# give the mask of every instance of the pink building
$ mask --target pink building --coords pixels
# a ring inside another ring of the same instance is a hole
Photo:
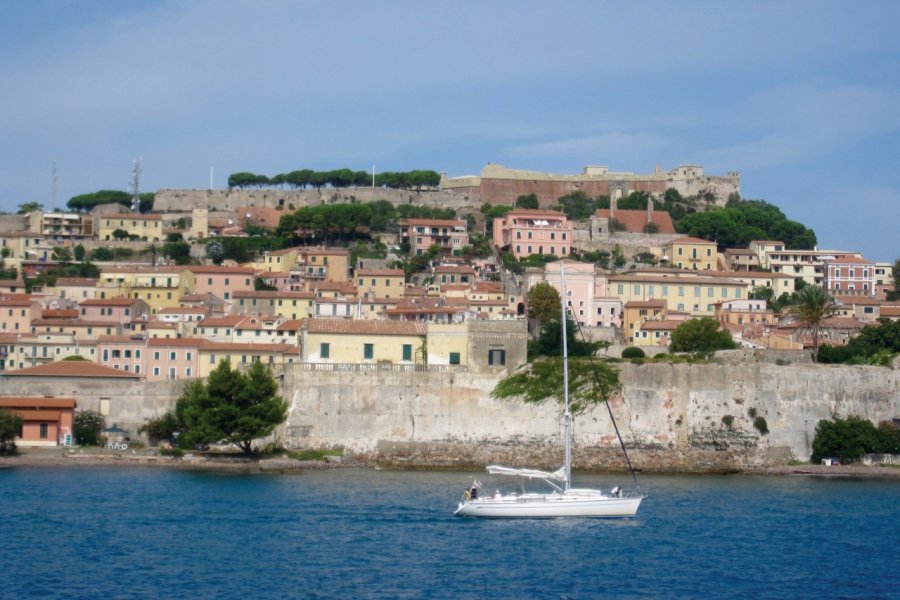
[[[829,260],[825,260],[825,287],[832,294],[852,294],[868,296],[875,296],[876,290],[875,263],[852,255],[846,255]]]
[[[211,294],[223,298],[226,302],[231,300],[235,291],[254,291],[254,269],[239,267],[209,266],[186,266],[185,269],[192,272],[195,277],[195,283],[194,294]]]
[[[146,373],[145,363],[147,350],[147,341],[143,335],[129,336],[125,335],[117,336],[100,336],[97,343],[99,363],[105,366],[142,375]]]
[[[16,440],[18,444],[25,446],[44,446],[73,445],[73,426],[76,403],[75,398],[4,396],[0,396],[0,408],[10,410],[18,415],[22,420],[21,434]]]
[[[578,323],[588,326],[620,326],[622,317],[622,304],[620,299],[607,296],[606,277],[597,272],[594,264],[566,260],[547,263],[542,273],[538,271],[528,272],[527,285],[530,287],[542,281],[547,282],[559,292],[561,288],[560,283],[560,266],[565,264],[566,301],[571,310],[570,314]]]
[[[515,209],[503,216],[493,220],[493,243],[499,248],[509,248],[516,258],[522,258],[535,254],[545,254],[565,257],[570,254],[573,235],[573,226],[564,213],[556,211],[531,209]]]
[[[139,299],[119,297],[120,298],[88,299],[80,302],[80,315],[82,319],[88,321],[121,323],[126,326],[136,319],[146,318],[150,313],[150,306],[145,302]]]
[[[41,306],[37,299],[25,294],[0,294],[0,332],[29,332],[32,320],[41,316]]]
[[[438,245],[444,253],[459,255],[462,249],[469,244],[466,221],[460,220],[425,219],[407,219],[400,222],[402,239],[409,242],[411,255],[422,255],[433,245]]]
[[[192,379],[199,376],[199,350],[205,341],[197,338],[149,338],[147,342],[147,362],[146,381],[152,381],[186,379]]]

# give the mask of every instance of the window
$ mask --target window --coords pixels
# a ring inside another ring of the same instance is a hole
[[[619,294],[623,294],[624,292],[624,285],[622,284],[618,284],[617,289],[617,293]]]
[[[488,355],[488,364],[491,366],[505,366],[505,349],[490,349]]]
[[[210,364],[216,364],[216,355],[214,354],[210,354]]]
[[[169,370],[168,379],[173,380],[175,380],[177,376],[176,373],[176,368],[174,367],[170,367]]]
[[[709,289],[708,287],[708,297],[714,297],[714,288],[710,287]]]
[[[138,349],[134,351],[134,356],[136,359],[140,359],[141,357],[141,351],[142,350]]]
[[[679,297],[683,297],[684,295],[684,288],[683,286],[679,286],[678,289],[678,295]]]
[[[663,285],[662,288],[662,295],[664,296],[668,296],[668,287],[667,285]]]
[[[371,343],[364,343],[364,359],[371,360],[374,354],[374,345]]]
[[[640,294],[641,289],[640,285],[637,285],[637,284],[633,286],[634,293],[636,294]]]
[[[189,367],[185,369],[185,376],[188,378],[192,377],[192,369]]]
[[[330,343],[320,343],[320,358],[326,358],[324,359],[330,358]]]
[[[41,439],[46,439],[48,436],[48,424],[46,423],[40,423],[39,430],[39,434]]]
[[[154,376],[158,376],[160,375],[160,371],[159,367],[154,367],[153,370],[153,374]]]
[[[459,365],[460,363],[460,353],[458,352],[450,352],[449,355],[449,364],[452,365]]]
[[[175,351],[171,351],[173,352],[170,352],[170,360],[176,360],[177,355]]]
[[[191,361],[192,359],[192,352],[187,352],[186,355],[186,360]]]
[[[402,347],[402,360],[407,361],[412,361],[412,344],[404,344]]]

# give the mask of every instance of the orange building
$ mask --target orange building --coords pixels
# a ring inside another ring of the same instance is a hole
[[[69,446],[74,443],[74,433],[73,426],[76,401],[72,398],[25,397],[11,396],[0,396],[0,409],[8,409],[20,416],[23,420],[21,432],[17,439],[17,444],[29,446],[56,446],[60,445]]]

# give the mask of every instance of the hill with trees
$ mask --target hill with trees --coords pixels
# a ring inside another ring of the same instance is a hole
[[[326,187],[336,188],[357,187],[367,187],[373,185],[373,177],[371,173],[344,168],[328,171],[314,171],[310,169],[302,169],[276,175],[272,177],[248,172],[240,172],[229,175],[228,188],[247,188],[280,187],[287,185],[294,189],[314,188],[319,189]],[[406,172],[384,172],[375,174],[374,186],[398,189],[420,189],[437,187],[440,182],[440,175],[432,170],[414,170]]]

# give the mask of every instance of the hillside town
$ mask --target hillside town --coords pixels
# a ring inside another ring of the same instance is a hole
[[[792,248],[786,240],[754,239],[741,248],[678,232],[669,211],[663,210],[663,194],[607,186],[606,207],[575,216],[565,202],[547,202],[519,182],[520,195],[512,204],[486,203],[480,210],[458,211],[454,218],[436,218],[427,211],[390,222],[381,229],[353,222],[337,235],[289,217],[292,207],[241,206],[231,210],[142,211],[137,196],[131,206],[103,204],[73,212],[30,210],[0,218],[0,379],[57,379],[157,381],[204,379],[222,360],[241,366],[263,362],[276,372],[295,362],[321,371],[360,370],[512,373],[528,360],[529,291],[544,282],[560,292],[561,269],[565,268],[565,302],[586,337],[622,348],[634,345],[651,354],[667,351],[674,331],[686,321],[711,317],[741,348],[802,350],[818,344],[845,345],[867,325],[900,318],[892,263],[872,261],[853,250]],[[2,403],[24,417],[23,437],[32,445],[71,444],[71,402],[50,407],[51,399],[0,398]],[[817,339],[786,310],[792,294],[806,286],[823,287],[838,307],[820,326]],[[227,257],[230,240],[254,241],[278,231],[287,243],[249,249],[246,256]],[[723,198],[712,197],[708,210],[723,205]]]

